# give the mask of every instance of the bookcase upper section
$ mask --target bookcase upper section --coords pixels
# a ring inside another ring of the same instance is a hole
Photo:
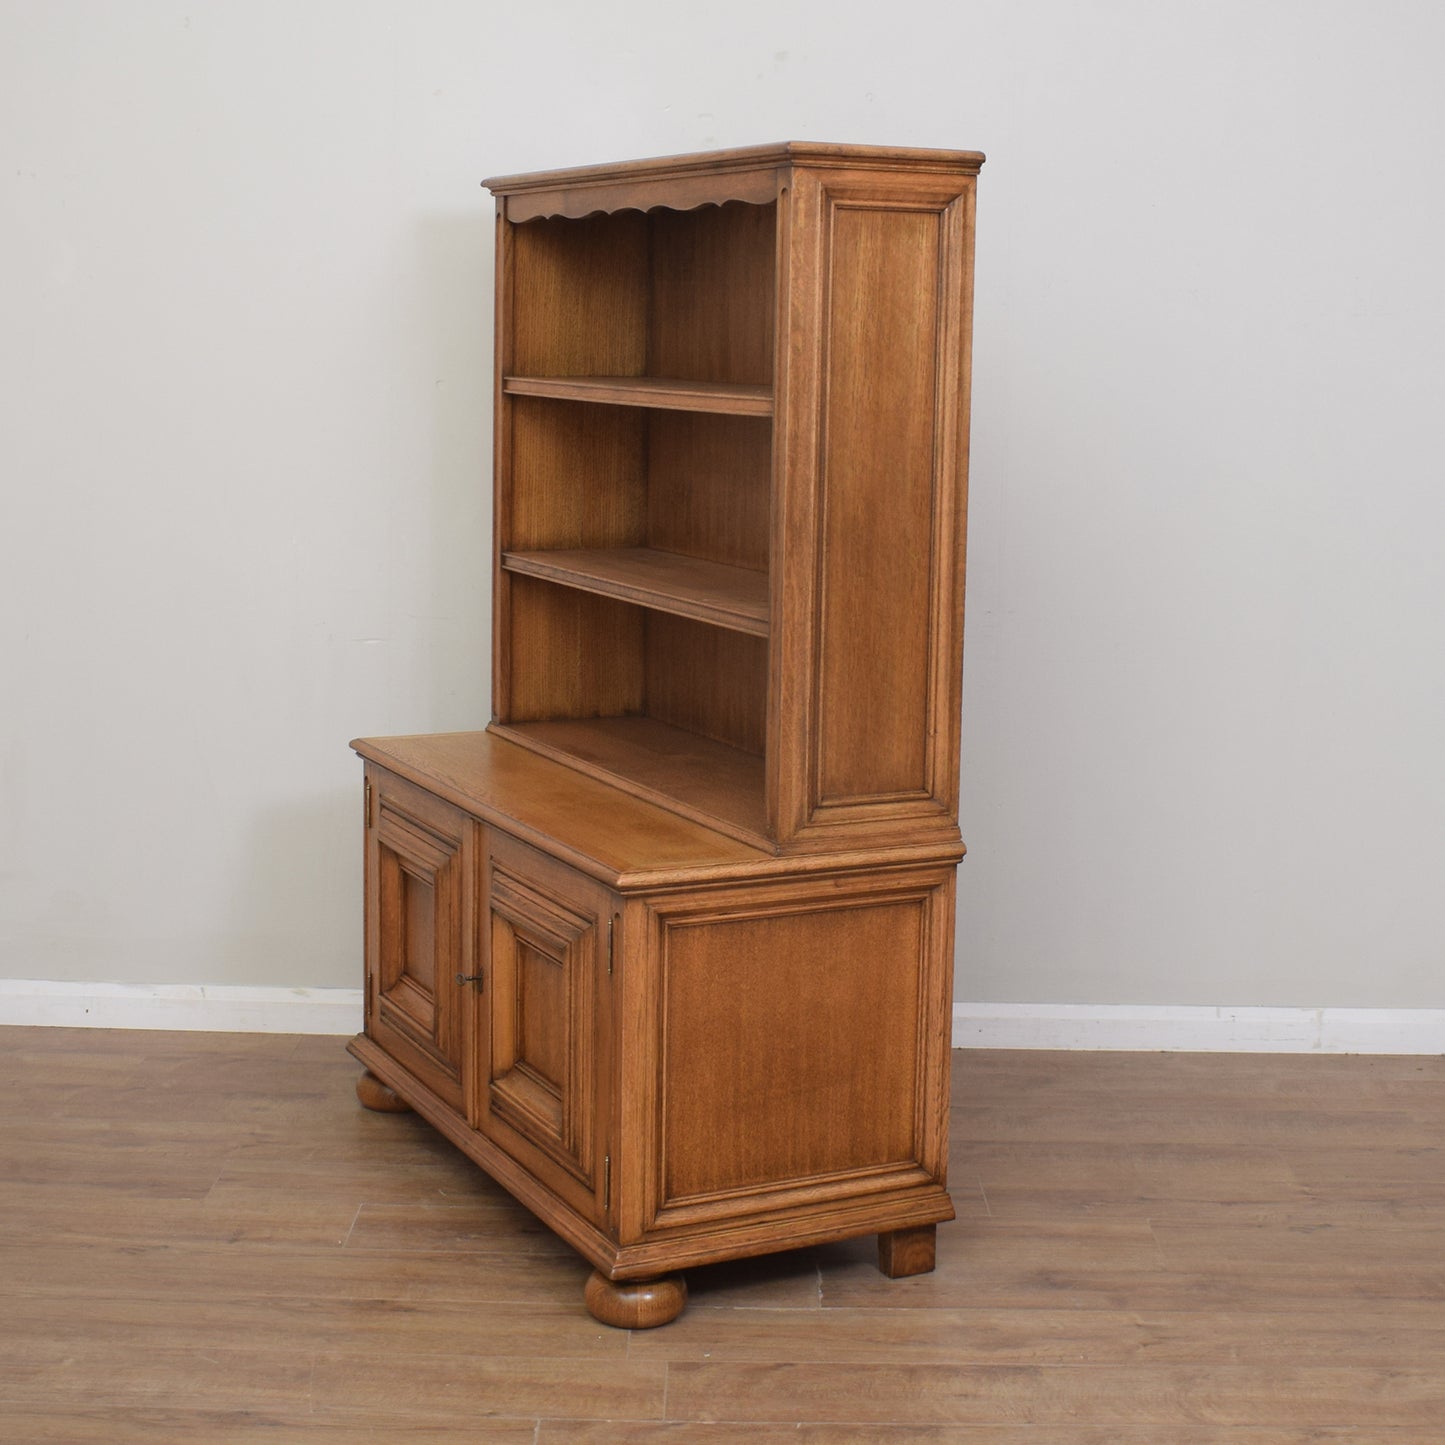
[[[492,179],[498,200],[493,729],[533,749],[742,838],[782,852],[955,840],[973,215],[978,153],[791,144]]]

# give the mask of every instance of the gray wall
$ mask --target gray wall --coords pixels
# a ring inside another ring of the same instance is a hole
[[[0,977],[354,986],[360,958],[359,771],[344,745],[355,734],[477,727],[487,716],[490,221],[484,174],[790,138],[969,147],[988,151],[980,193],[975,398],[958,996],[981,1001],[1421,1007],[1443,1003],[1439,881],[1445,862],[1445,599],[1439,413],[1445,378],[1440,155],[1445,7],[1427,3],[920,3],[558,4],[0,0]]]

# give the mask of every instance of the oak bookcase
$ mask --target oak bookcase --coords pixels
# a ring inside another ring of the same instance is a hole
[[[354,741],[366,764],[366,1027],[350,1048],[366,1068],[357,1092],[368,1108],[417,1110],[595,1265],[585,1303],[600,1321],[629,1328],[666,1323],[684,1307],[687,1266],[876,1233],[881,1269],[895,1277],[932,1268],[936,1222],[953,1217],[945,1179],[957,802],[974,190],[981,154],[798,143],[491,179],[498,206],[494,501],[493,720],[484,732]]]

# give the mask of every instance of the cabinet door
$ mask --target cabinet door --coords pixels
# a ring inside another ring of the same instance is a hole
[[[485,1025],[481,1031],[476,1126],[526,1169],[585,1216],[601,1220],[607,1208],[606,1143],[611,1059],[609,974],[614,916],[612,894],[599,884],[505,834],[489,833],[486,879],[488,955]]]
[[[476,865],[478,823],[467,814],[382,770],[368,771],[366,962],[367,966],[366,1031],[369,1037],[442,1099],[460,1112],[464,1109],[463,1069],[469,995],[457,977],[475,974],[475,923],[471,913],[476,890],[467,883]]]

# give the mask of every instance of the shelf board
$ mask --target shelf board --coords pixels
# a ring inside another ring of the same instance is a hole
[[[767,835],[764,758],[643,716],[630,716],[492,724],[489,731],[618,786],[634,795],[660,803],[673,812],[705,824],[732,837],[772,851]]]
[[[768,574],[648,548],[555,550],[502,553],[502,569],[543,579],[556,584],[609,597],[763,638],[769,634],[769,583]]]
[[[646,408],[680,410],[746,416],[770,416],[773,412],[772,387],[761,385],[628,376],[545,377],[509,376],[503,378],[502,391],[509,395],[541,397]]]

